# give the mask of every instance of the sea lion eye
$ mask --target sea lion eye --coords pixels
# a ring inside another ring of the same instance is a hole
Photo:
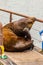
[[[25,37],[26,38],[27,38],[26,34]]]

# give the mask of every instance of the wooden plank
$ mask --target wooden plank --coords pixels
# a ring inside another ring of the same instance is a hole
[[[0,63],[4,64],[5,65],[18,65],[14,62],[8,57],[7,59],[1,59],[0,57]]]
[[[33,50],[34,51],[28,51],[30,50],[23,52],[5,52],[6,55],[14,62],[18,65],[30,65],[31,62],[31,65],[33,65],[38,62],[38,65],[39,65],[40,62],[43,62],[43,55],[42,55],[39,53]]]

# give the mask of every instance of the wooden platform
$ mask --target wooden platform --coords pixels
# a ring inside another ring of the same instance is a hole
[[[23,52],[11,52],[13,53],[9,52],[5,52],[6,55],[14,62],[18,65],[36,65],[34,64],[39,65],[43,65],[43,55],[42,55],[39,53],[33,50],[34,51],[28,51],[30,50]]]

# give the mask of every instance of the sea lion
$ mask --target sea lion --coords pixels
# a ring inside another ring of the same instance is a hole
[[[3,44],[5,48],[6,51],[23,51],[29,48],[32,48],[33,50],[34,44],[33,46],[33,41],[31,40],[31,36],[29,32],[30,28],[31,28],[34,21],[34,19],[24,18],[22,19],[21,19],[17,21],[15,21],[11,23],[6,24],[3,28]]]

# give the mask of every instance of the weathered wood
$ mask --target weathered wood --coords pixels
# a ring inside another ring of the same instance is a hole
[[[0,11],[3,11],[9,13],[16,15],[27,18],[29,18],[33,19],[34,18],[35,21],[38,21],[43,23],[43,20],[35,18],[35,17],[32,17],[21,14],[14,12],[8,11],[10,10],[0,9]]]
[[[10,12],[10,22],[12,22],[12,14]]]
[[[34,51],[30,51],[20,52],[10,52],[12,53],[6,52],[5,54],[14,62],[18,65],[40,65],[38,64],[42,65],[43,63],[43,55],[42,55],[39,53],[33,50]]]
[[[30,18],[30,17],[25,15],[14,12],[8,11],[9,10],[0,9],[0,11],[3,11],[9,13],[20,16],[28,18]]]
[[[7,59],[1,59],[0,57],[0,65],[18,65],[14,62],[8,57]]]

